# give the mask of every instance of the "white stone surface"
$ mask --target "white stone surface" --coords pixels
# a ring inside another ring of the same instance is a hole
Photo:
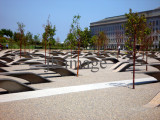
[[[0,96],[0,100],[1,104],[2,102],[6,102],[20,100],[35,98],[42,97],[50,96],[55,95],[65,94],[69,93],[85,91],[94,90],[109,88],[114,87],[120,87],[127,86],[131,84],[132,84],[132,80],[124,80],[120,81],[108,82],[100,83],[90,84],[75,86],[62,87],[58,88],[54,88],[39,90],[27,92],[14,93],[10,94],[2,95]],[[137,79],[135,81],[135,83],[143,82],[147,82],[152,81],[150,82],[156,81],[157,81],[157,80],[151,77],[147,78],[145,78]]]

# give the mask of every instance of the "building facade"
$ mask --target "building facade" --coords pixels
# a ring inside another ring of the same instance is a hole
[[[98,35],[99,32],[103,31],[105,33],[109,40],[107,48],[110,49],[117,49],[117,48],[120,44],[121,49],[125,49],[125,42],[126,42],[128,38],[125,36],[125,32],[124,25],[127,20],[128,19],[124,16],[126,15],[120,15],[122,16],[118,16],[106,18],[102,20],[95,22],[90,23],[90,28],[92,36],[97,35]],[[159,8],[155,8],[157,9],[141,12],[137,13],[140,14],[144,14],[147,20],[148,25],[150,22],[152,26],[152,32],[153,48],[159,48],[160,40],[160,6]]]

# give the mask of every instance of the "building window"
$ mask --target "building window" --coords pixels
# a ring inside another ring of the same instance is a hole
[[[156,20],[156,24],[158,27],[158,20]]]
[[[155,21],[153,21],[152,25],[155,26]]]
[[[155,31],[154,27],[153,29],[152,29],[154,33]]]

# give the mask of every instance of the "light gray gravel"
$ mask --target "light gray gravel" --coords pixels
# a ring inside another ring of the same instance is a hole
[[[118,87],[87,91],[57,95],[46,97],[37,98],[22,100],[3,103],[0,103],[0,120],[160,120],[160,107],[151,108],[149,107],[145,107],[146,104],[150,102],[155,95],[160,92],[160,83],[151,83],[153,84],[136,85],[133,91],[132,86],[122,87]],[[99,69],[99,71],[94,73],[89,69],[84,69],[79,71],[80,76],[78,77],[73,76],[65,77],[53,77],[57,74],[52,74],[42,75],[40,76],[46,77],[53,82],[41,84],[34,84],[28,85],[38,89],[55,88],[67,86],[83,85],[88,84],[107,82],[114,81],[127,80],[132,79],[132,70],[131,68],[124,72],[114,72],[108,68],[113,66],[112,62],[108,62],[106,69]],[[5,68],[12,71],[16,69],[27,68],[30,66],[20,65],[18,66],[13,66],[10,68]],[[136,71],[145,71],[145,66],[136,66]],[[142,74],[136,74],[136,78],[148,78],[149,76]],[[33,72],[38,74],[40,73],[44,73],[44,70],[29,70],[29,72]],[[150,71],[154,70],[156,71],[157,69],[149,66],[148,69]],[[154,62],[158,62],[154,59],[147,60],[151,63]],[[23,80],[16,78],[16,80],[23,82]],[[76,70],[70,70],[76,72]],[[119,59],[122,61],[124,59]],[[84,60],[84,58],[81,59]]]

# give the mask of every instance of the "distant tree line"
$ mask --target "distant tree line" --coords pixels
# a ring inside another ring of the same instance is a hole
[[[25,25],[23,23],[19,23],[18,21],[17,25],[18,23],[18,29],[20,29],[16,32],[14,32],[9,29],[1,29],[0,32],[0,43],[5,46],[7,44],[9,44],[9,48],[20,48],[20,44],[22,44],[23,49],[24,47],[29,48],[34,48],[35,45],[41,45],[41,41],[40,40],[39,35],[34,35],[30,32],[27,32],[25,35],[24,30]]]
[[[91,33],[90,28],[89,30],[86,26],[83,31],[82,29],[81,29],[79,21],[81,16],[78,15],[73,17],[73,22],[72,22],[70,30],[67,36],[67,37],[64,42],[64,46],[68,47],[70,49],[77,49],[77,48],[80,42],[80,48],[83,49],[88,49],[86,48],[95,49],[106,49],[106,47],[108,43],[108,38],[107,36],[103,31],[98,33],[97,35],[92,36]]]
[[[91,35],[91,31],[87,27],[83,30],[79,27],[78,29],[76,25],[73,24],[78,24],[73,22],[71,26],[70,32],[68,33],[67,37],[64,42],[65,43],[60,43],[60,41],[59,36],[56,40],[54,37],[56,33],[56,28],[54,24],[54,27],[48,19],[47,21],[47,25],[44,25],[44,33],[43,33],[41,38],[40,39],[40,34],[34,35],[30,32],[28,31],[25,35],[25,26],[23,23],[17,22],[18,28],[16,32],[11,31],[13,30],[7,29],[1,29],[0,32],[0,43],[5,46],[7,44],[9,44],[9,48],[15,49],[15,48],[17,49],[22,47],[24,49],[44,48],[46,44],[47,49],[48,48],[52,48],[72,49],[77,49],[78,41],[79,38],[80,40],[80,48],[83,49],[87,49],[88,47],[94,49],[104,49],[108,42],[107,43],[108,39],[107,36],[102,32],[98,33],[98,35],[92,36]],[[80,15],[79,18],[77,19],[80,19]]]

